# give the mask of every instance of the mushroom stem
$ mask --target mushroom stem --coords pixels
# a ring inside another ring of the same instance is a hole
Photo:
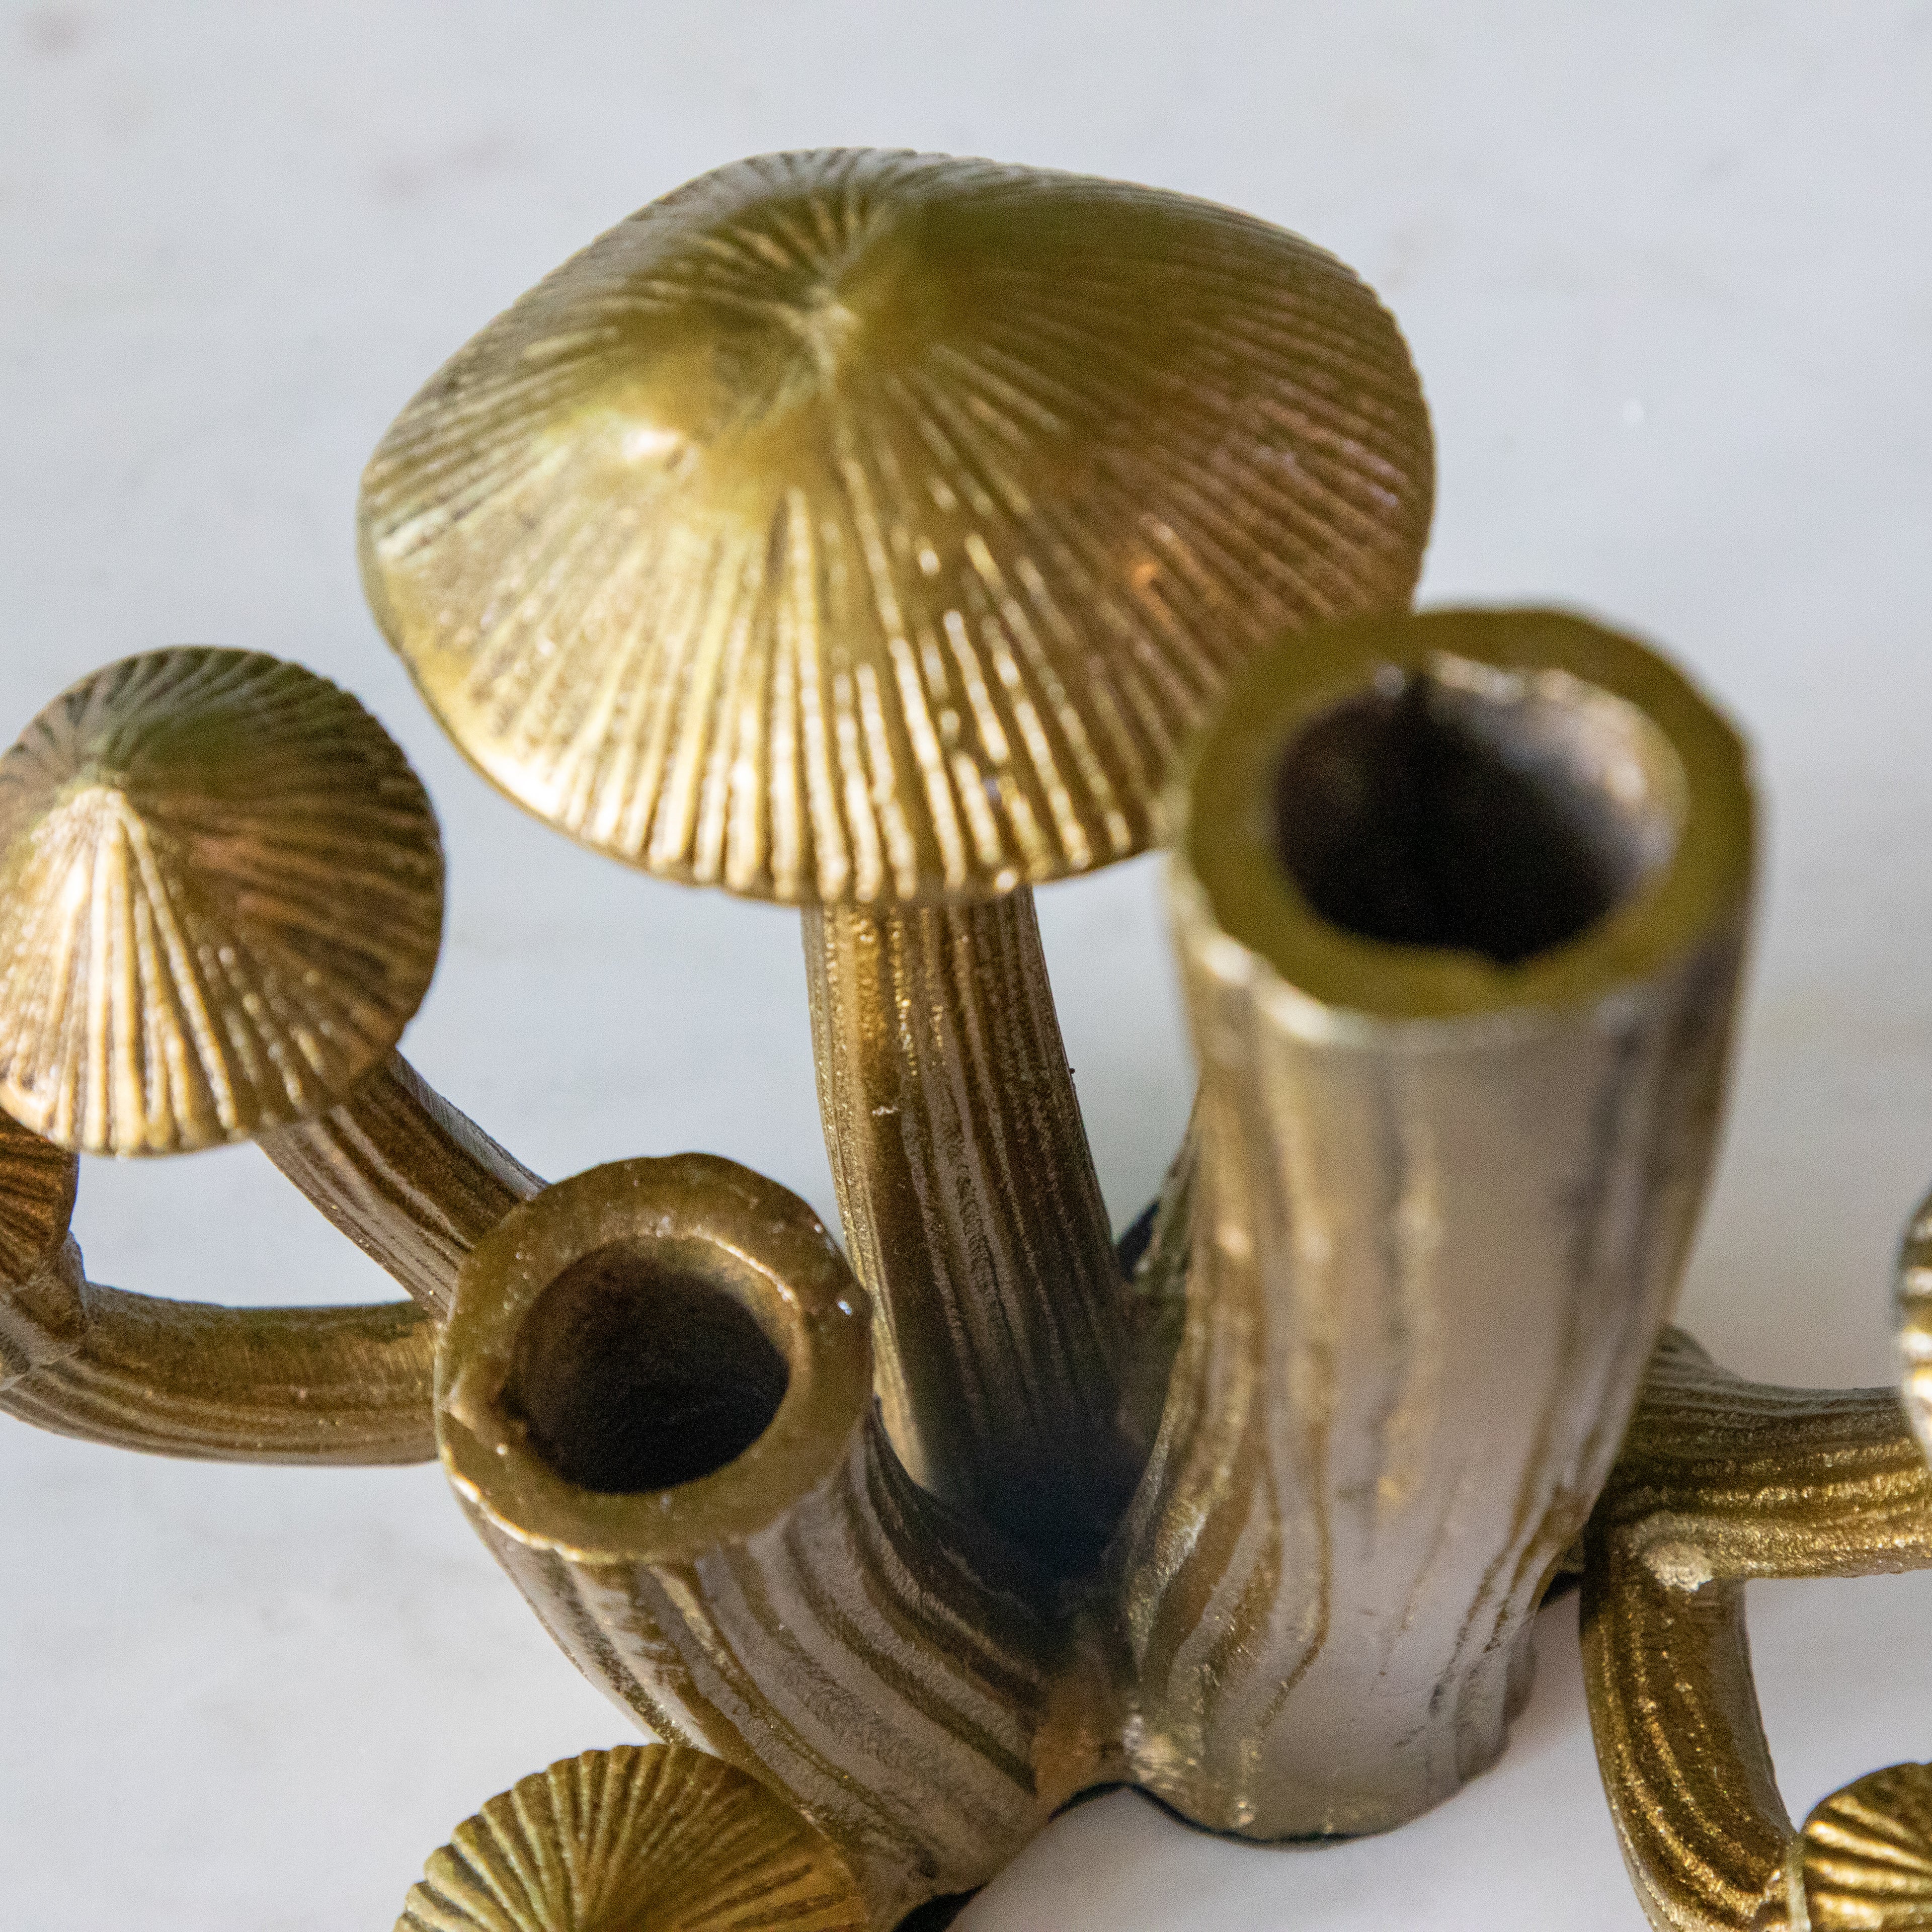
[[[393,1053],[360,1082],[346,1100],[315,1118],[260,1132],[256,1141],[271,1160],[333,1224],[391,1274],[437,1320],[447,1315],[463,1257],[511,1207],[539,1191],[542,1181],[428,1084],[399,1053]]]
[[[436,1454],[431,1408],[434,1326],[422,1311],[407,1302],[335,1307],[236,1308],[177,1302],[126,1293],[83,1281],[78,1247],[70,1240],[63,1262],[68,1287],[78,1304],[80,1334],[62,1353],[39,1362],[0,1390],[0,1409],[39,1428],[86,1440],[175,1456],[259,1462],[388,1465],[431,1460]]]
[[[1694,1932],[1737,1932],[1784,1922],[1795,1836],[1774,1777],[1748,1659],[1742,1586],[1754,1578],[1856,1576],[1932,1567],[1932,1480],[1893,1390],[1788,1389],[1750,1384],[1711,1364],[1688,1336],[1669,1330],[1655,1354],[1622,1454],[1589,1528],[1582,1607],[1585,1675],[1599,1768],[1635,1884],[1652,1923]]]
[[[803,926],[822,1119],[853,1266],[872,1298],[877,1380],[888,1435],[907,1469],[940,1497],[979,1514],[1062,1574],[1086,1568],[1117,1520],[1137,1469],[1120,1414],[1130,1356],[1126,1296],[1053,1006],[1030,891],[956,907],[808,908]]]

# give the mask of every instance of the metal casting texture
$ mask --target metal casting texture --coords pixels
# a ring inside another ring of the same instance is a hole
[[[1589,1525],[1582,1605],[1586,1680],[1600,1768],[1633,1880],[1652,1924],[1661,1932],[1819,1932],[1932,1925],[1926,1767],[1903,1766],[1862,1780],[1821,1804],[1795,1833],[1778,1790],[1751,1675],[1744,1616],[1744,1586],[1752,1579],[1856,1576],[1932,1567],[1932,1478],[1894,1390],[1789,1389],[1750,1384],[1714,1365],[1688,1336],[1672,1333],[1659,1348],[1612,1479]]]
[[[394,1932],[866,1932],[866,1910],[848,1871],[828,1842],[755,1780],[700,1751],[662,1744],[590,1752],[553,1765],[487,1802],[427,1863],[424,1880],[412,1888]]]
[[[1257,661],[1194,749],[1173,811],[1172,905],[1202,1078],[1186,1325],[1158,1442],[1119,1552],[1120,1602],[1131,1658],[1125,1744],[1133,1777],[1196,1822],[1262,1838],[1354,1834],[1390,1827],[1442,1799],[1495,1758],[1528,1682],[1530,1617],[1607,1474],[1653,1342],[1673,1298],[1712,1154],[1752,873],[1751,813],[1742,746],[1683,679],[1641,646],[1574,618],[1535,611],[1442,614],[1332,626]],[[1582,824],[1621,870],[1613,902],[1546,948],[1505,964],[1484,954],[1519,910],[1484,870],[1502,842],[1535,840]],[[1336,868],[1350,890],[1375,874],[1405,906],[1421,893],[1443,944],[1396,943],[1323,919],[1310,901],[1333,878],[1293,873],[1284,843]]]
[[[1131,1442],[1120,1407],[1133,1340],[1107,1217],[1066,1067],[1030,892],[978,906],[807,910],[804,932],[819,1088],[842,1218],[860,1281],[878,1285],[876,1360],[886,1432],[914,1480],[986,1520],[1063,1574],[1090,1570],[1130,1492],[1146,1444]]]
[[[356,701],[313,673],[256,652],[187,648],[150,653],[104,668],[55,700],[0,762],[0,1106],[59,1144],[91,1152],[165,1153],[237,1139],[326,1108],[390,1050],[427,989],[440,941],[442,866],[434,814],[399,749]]]
[[[1408,602],[1429,526],[1433,454],[1418,384],[1395,323],[1350,270],[1300,238],[1234,211],[1146,188],[949,157],[857,149],[766,155],[718,169],[652,204],[572,258],[461,350],[404,411],[370,462],[361,499],[362,560],[372,608],[453,739],[496,784],[549,824],[652,872],[790,902],[862,904],[980,898],[1088,870],[1150,842],[1150,808],[1177,745],[1249,653],[1283,628]]]

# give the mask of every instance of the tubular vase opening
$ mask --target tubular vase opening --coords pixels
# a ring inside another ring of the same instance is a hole
[[[1258,661],[1234,688],[1172,799],[1172,905],[1202,1078],[1185,1330],[1154,1457],[1131,1511],[1118,1579],[1131,1682],[1125,1741],[1137,1778],[1194,1820],[1264,1839],[1352,1834],[1392,1826],[1441,1799],[1494,1758],[1528,1685],[1529,1616],[1604,1483],[1677,1281],[1712,1154],[1751,879],[1751,810],[1739,742],[1681,676],[1641,646],[1571,617],[1517,611],[1410,616],[1334,626]]]

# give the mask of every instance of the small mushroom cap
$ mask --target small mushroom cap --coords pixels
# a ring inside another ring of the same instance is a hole
[[[424,1878],[410,1893],[397,1932],[866,1932],[868,1914],[848,1869],[826,1839],[776,1796],[745,1773],[692,1748],[659,1744],[588,1752],[529,1777],[488,1802],[427,1862]]]
[[[68,1150],[122,1154],[176,1152],[237,1138],[326,1109],[390,1051],[428,986],[440,940],[442,864],[433,809],[400,750],[356,701],[315,674],[259,653],[188,647],[126,658],[82,680],[44,710],[0,762],[0,1107],[35,1132]]]
[[[458,746],[513,799],[588,844],[658,874],[771,898],[836,904],[971,899],[1077,872],[1142,850],[1171,751],[1252,649],[1288,626],[1406,604],[1418,575],[1431,509],[1433,452],[1419,384],[1394,321],[1350,270],[1300,238],[1228,208],[1140,187],[946,157],[850,149],[770,156],[724,167],[644,209],[555,272],[457,355],[406,409],[371,459],[360,506],[364,578],[377,617]]]
[[[1799,1839],[1800,1862],[1810,1925],[1818,1932],[1850,1932],[1850,1928],[1902,1928],[1932,1927],[1932,1765],[1906,1762],[1870,1774],[1823,1800],[1808,1818]]]

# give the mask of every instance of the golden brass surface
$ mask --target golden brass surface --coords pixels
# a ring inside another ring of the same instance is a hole
[[[1683,680],[1642,647],[1576,620],[1532,611],[1364,620],[1285,643],[1236,680],[1220,720],[1198,741],[1172,805],[1174,917],[1202,1077],[1186,1326],[1158,1441],[1119,1553],[1120,1605],[1131,1655],[1126,1744],[1133,1775],[1190,1819],[1261,1838],[1349,1834],[1387,1828],[1438,1801],[1495,1757],[1528,1684],[1529,1617],[1607,1474],[1652,1342],[1673,1297],[1712,1154],[1752,871],[1750,800],[1738,741]],[[1612,890],[1526,953],[1520,920],[1550,910],[1534,862],[1547,840],[1570,875],[1600,861]],[[1340,890],[1356,893],[1352,930],[1310,902]],[[1507,841],[1534,890],[1490,869]]]
[[[616,1162],[556,1184],[508,1214],[466,1261],[437,1356],[438,1428],[446,1468],[482,1535],[579,1669],[662,1737],[712,1752],[783,1791],[840,1848],[881,1928],[928,1898],[983,1884],[1095,1770],[1096,1748],[1078,1702],[1051,1682],[1064,1646],[1038,1584],[986,1537],[916,1488],[899,1467],[877,1424],[865,1293],[808,1208],[772,1183],[715,1156]]]
[[[442,862],[433,812],[399,749],[356,701],[310,672],[259,654],[196,648],[153,652],[105,668],[46,706],[0,766],[0,1100],[70,1148],[166,1154],[251,1135],[316,1204],[436,1315],[447,1307],[462,1255],[537,1180],[428,1088],[390,1048],[427,988],[440,937]],[[89,1282],[68,1228],[78,1174],[73,1154],[0,1115],[0,1408],[55,1432],[170,1455],[254,1461],[392,1463],[433,1457],[433,1328],[409,1305],[245,1309],[162,1300]]]
[[[511,1206],[538,1191],[542,1180],[430,1087],[398,1053],[359,1082],[349,1098],[322,1114],[256,1136],[263,1152],[318,1209],[439,1319],[448,1313],[462,1258]]]
[[[1803,1828],[1798,1850],[1802,1890],[1810,1932],[1901,1932],[1932,1924],[1932,1765],[1907,1762],[1871,1774],[1825,1800],[1811,1812]]]
[[[762,157],[716,170],[646,208],[563,265],[452,358],[403,412],[372,458],[362,486],[361,554],[371,607],[452,737],[512,797],[588,844],[658,874],[783,900],[867,903],[982,896],[1080,872],[1142,848],[1169,755],[1247,653],[1282,627],[1408,601],[1429,526],[1433,454],[1418,384],[1394,323],[1348,269],[1299,238],[1230,210],[1144,188],[941,156],[840,149]]]
[[[490,1801],[427,1862],[424,1880],[412,1888],[395,1932],[865,1932],[866,1914],[849,1873],[828,1842],[754,1780],[700,1751],[664,1744],[590,1752],[552,1766]]]
[[[1140,1462],[1120,1412],[1131,1340],[1118,1265],[1066,1066],[1029,892],[976,907],[808,910],[806,944],[821,1106],[854,1269],[876,1300],[875,1356],[886,1430],[914,1478],[950,1502],[974,1511],[1064,1574],[1090,1568],[1131,1490]]]
[[[1794,1833],[1778,1793],[1750,1674],[1742,1586],[1753,1578],[1853,1576],[1932,1566],[1932,1479],[1893,1390],[1785,1389],[1748,1383],[1711,1364],[1688,1337],[1672,1333],[1658,1348],[1621,1456],[1588,1530],[1582,1610],[1586,1676],[1598,1761],[1634,1882],[1653,1925],[1677,1932],[1932,1924],[1922,1874],[1914,1900],[1910,1860],[1925,1858],[1924,1768],[1905,1766],[1861,1780],[1814,1810],[1802,1835]]]
[[[428,988],[440,938],[442,867],[434,812],[399,750],[356,701],[312,673],[257,653],[185,648],[126,659],[86,679],[44,710],[0,764],[0,1106],[57,1144],[92,1152],[164,1153],[240,1138],[328,1106],[391,1048]]]

